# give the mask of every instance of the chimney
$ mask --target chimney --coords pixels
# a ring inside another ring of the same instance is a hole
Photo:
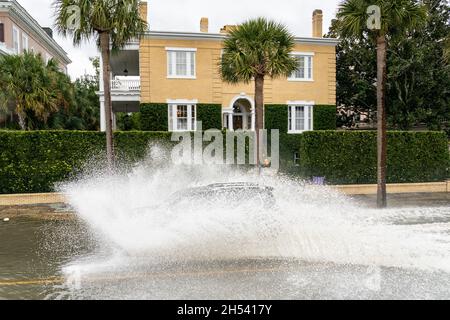
[[[322,10],[318,9],[317,9],[313,11],[312,30],[312,37],[318,38],[322,38],[323,36],[323,30],[322,32],[323,24],[323,15]]]
[[[208,33],[209,29],[209,19],[205,17],[203,17],[202,19],[201,17],[200,26],[200,32],[204,33]]]
[[[139,1],[139,11],[141,19],[148,23],[148,5],[146,1]]]
[[[220,31],[220,33],[224,34],[227,33],[228,33],[237,27],[236,25],[225,25]]]
[[[53,32],[51,28],[47,27],[43,27],[42,29],[51,37],[49,38],[53,38]]]

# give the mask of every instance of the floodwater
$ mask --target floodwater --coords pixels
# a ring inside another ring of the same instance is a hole
[[[447,248],[447,255],[437,247],[428,247],[431,260],[435,259],[436,267],[424,267],[418,258],[416,266],[414,259],[400,266],[383,265],[383,258],[365,263],[347,263],[330,256],[330,260],[320,258],[315,261],[300,257],[257,257],[204,260],[157,260],[145,255],[131,255],[104,244],[101,237],[96,237],[89,226],[78,217],[70,218],[54,213],[54,208],[32,207],[0,208],[0,217],[11,217],[10,222],[0,222],[0,299],[450,299],[450,270],[439,267],[442,260],[448,261],[450,254],[450,199],[448,194],[419,195],[392,195],[390,201],[396,208],[390,213],[392,226],[410,229],[413,234],[423,229],[428,235],[441,235],[440,244]],[[373,203],[374,197],[360,197],[360,205],[367,207]],[[422,254],[418,249],[417,258]]]

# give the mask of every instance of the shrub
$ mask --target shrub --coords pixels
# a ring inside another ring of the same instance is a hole
[[[286,133],[288,130],[288,105],[265,105],[265,125],[268,130],[273,129],[279,129],[281,133]],[[314,130],[336,130],[336,107],[333,105],[315,105],[313,110],[313,122]]]
[[[100,163],[104,156],[105,134],[97,132],[69,131],[33,131],[29,132],[13,131],[0,131],[0,193],[37,193],[54,191],[54,184],[67,179],[73,174],[79,171],[88,160],[94,156]],[[117,153],[123,159],[134,161],[141,159],[146,153],[149,143],[153,141],[170,141],[170,134],[166,132],[115,132],[115,141]]]
[[[99,167],[103,166],[105,155],[105,133],[76,131],[0,131],[0,193],[37,193],[54,191],[54,184],[67,179],[78,172],[91,157],[95,157]],[[346,184],[376,183],[376,132],[361,132],[313,131],[295,135],[281,133],[280,137],[281,165],[284,171],[307,178],[324,175],[329,183]],[[422,182],[441,181],[447,179],[450,160],[446,135],[442,132],[388,132],[388,182]],[[115,144],[119,159],[127,163],[134,163],[142,159],[147,154],[149,143],[157,143],[172,146],[170,132],[115,132]],[[293,166],[293,154],[296,150],[300,156],[300,167]]]
[[[336,115],[337,113],[336,106],[332,105],[315,105],[314,108],[313,121],[314,119],[314,130],[336,130]]]
[[[346,131],[342,132],[332,131],[312,131],[300,135],[300,166],[298,170],[301,175],[309,178],[315,176],[324,176],[330,184],[357,184],[376,183],[377,173],[377,155],[376,132]],[[388,151],[387,178],[389,183],[404,183],[444,181],[447,177],[450,159],[446,135],[441,132],[388,132]]]
[[[168,131],[168,108],[167,104],[157,103],[150,103],[146,104],[142,104],[140,114],[141,112],[141,129],[144,131]]]
[[[216,129],[222,129],[222,106],[219,104],[197,104],[197,121],[202,121],[203,130]]]
[[[144,131],[168,131],[168,105],[160,103],[141,104],[141,123],[140,128]],[[204,130],[213,129],[222,129],[222,108],[220,104],[197,104],[197,121],[202,121],[203,128]],[[134,129],[139,129],[135,127]]]

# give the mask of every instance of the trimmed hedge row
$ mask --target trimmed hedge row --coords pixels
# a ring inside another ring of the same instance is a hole
[[[145,131],[168,131],[168,105],[161,103],[150,103],[141,105],[141,128]],[[197,120],[202,122],[203,128],[204,130],[213,129],[222,129],[222,108],[220,104],[197,104]]]
[[[167,104],[148,103],[150,104],[141,104],[140,112],[141,114],[141,126],[142,130],[147,131],[168,131],[168,108]]]
[[[286,133],[288,130],[288,105],[265,105],[265,126],[268,130],[273,129],[279,129],[281,133]],[[313,124],[314,130],[336,130],[336,106],[332,105],[315,105],[313,109]]]
[[[222,129],[222,106],[219,104],[197,104],[197,120],[202,122],[203,130],[216,129]]]
[[[141,128],[145,131],[168,131],[168,113],[167,104],[158,103],[141,104]],[[197,117],[198,121],[203,121],[203,130],[214,129],[222,129],[222,108],[220,104],[197,104]],[[267,129],[278,129],[282,132],[287,132],[288,128],[288,105],[265,105],[265,120]],[[336,130],[336,107],[333,105],[314,105],[314,130]]]
[[[104,159],[104,151],[105,137],[104,133],[75,131],[35,131],[31,132],[11,131],[0,131],[0,193],[36,193],[53,191],[54,183],[66,180],[81,170],[86,162],[94,159],[99,167]],[[306,178],[317,176],[325,176],[329,184],[363,184],[376,182],[376,132],[358,132],[314,131],[291,135],[282,132],[280,136],[281,166],[284,171]],[[393,183],[442,181],[447,178],[450,161],[446,134],[439,132],[388,132],[388,181]],[[120,159],[135,162],[147,155],[149,143],[156,142],[171,145],[171,133],[167,132],[115,132],[116,151]],[[298,151],[300,158],[300,166],[293,166],[293,153]]]
[[[0,194],[17,193],[36,193],[53,191],[54,183],[65,180],[82,169],[85,163],[93,158],[101,165],[104,158],[105,134],[96,132],[70,131],[34,131],[30,132],[12,131],[0,131]],[[148,144],[152,141],[170,141],[170,134],[166,132],[116,132],[115,137],[115,142],[117,153],[121,158],[134,161],[140,159],[146,154]]]
[[[302,134],[299,142],[300,166],[297,171],[303,177],[323,176],[330,184],[367,184],[376,183],[377,177],[377,155],[376,132],[346,131],[342,132],[334,131],[315,131]],[[446,135],[441,132],[388,132],[388,149],[387,178],[389,183],[405,183],[443,181],[447,178],[450,165],[450,159]]]

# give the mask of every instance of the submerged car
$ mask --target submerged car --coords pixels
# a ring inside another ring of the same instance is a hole
[[[137,212],[142,211],[163,209],[173,211],[180,209],[197,208],[206,208],[209,206],[216,207],[222,207],[230,209],[245,205],[250,205],[255,209],[273,209],[276,205],[272,187],[262,186],[255,183],[222,183],[218,184],[213,184],[201,187],[195,187],[182,190],[173,194],[161,205],[136,209],[133,211]]]

